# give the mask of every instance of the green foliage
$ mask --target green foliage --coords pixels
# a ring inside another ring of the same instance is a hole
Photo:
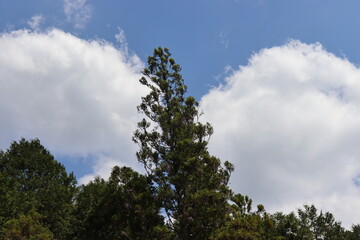
[[[57,239],[66,239],[72,230],[72,221],[73,200],[76,189],[75,185],[76,181],[72,174],[68,175],[63,165],[56,161],[52,155],[43,147],[37,139],[29,141],[22,139],[18,142],[13,142],[8,150],[0,153],[0,190],[2,194],[0,196],[0,215],[2,218],[2,224],[11,219],[17,219],[20,215],[28,213],[33,208],[42,215],[42,224],[50,229],[54,234]]]
[[[351,231],[346,231],[345,236],[346,234],[346,240],[359,240],[360,238],[360,226],[358,223],[357,225],[353,225]]]
[[[344,230],[339,222],[335,221],[335,220],[332,214],[328,212],[324,213],[322,211],[318,214],[316,209],[314,205],[309,206],[304,204],[304,210],[300,209],[298,210],[298,214],[300,221],[300,231],[315,239],[334,240],[343,239]]]
[[[304,209],[298,209],[297,217],[293,212],[287,215],[281,213],[277,213],[272,216],[273,221],[274,220],[277,234],[283,236],[285,240],[311,240],[315,239],[330,240],[343,240],[347,239],[345,230],[341,226],[340,222],[336,222],[332,214],[328,212],[324,213],[322,211],[319,213],[314,205],[304,205]]]
[[[75,209],[74,213],[76,220],[74,224],[75,229],[75,233],[72,239],[83,239],[85,234],[87,234],[88,228],[87,224],[87,220],[99,206],[104,196],[108,190],[107,184],[105,180],[98,177],[91,181],[85,185],[81,185],[78,190],[78,193],[76,197]]]
[[[199,122],[198,102],[191,96],[185,97],[187,88],[180,73],[181,68],[170,56],[168,49],[158,48],[154,50],[154,55],[148,58],[148,67],[143,72],[144,76],[140,79],[140,83],[150,88],[150,93],[142,98],[142,102],[138,107],[139,112],[144,114],[147,118],[138,123],[138,128],[134,134],[133,140],[139,145],[140,149],[137,153],[138,160],[142,163],[158,190],[159,198],[168,218],[169,224],[178,239],[207,239],[214,230],[223,224],[227,202],[230,192],[228,185],[230,174],[233,170],[233,165],[227,162],[223,168],[219,159],[209,154],[207,148],[208,140],[213,132],[213,129],[209,123],[203,124]]]
[[[116,239],[167,239],[168,231],[163,222],[163,218],[159,213],[160,208],[155,200],[155,188],[151,186],[149,179],[127,167],[114,167],[108,182],[98,179],[82,187],[77,200],[78,212],[86,212],[82,216],[82,230],[77,239],[107,239],[111,240]]]
[[[264,205],[258,205],[256,213],[252,211],[252,200],[248,196],[244,196],[240,194],[236,194],[230,199],[234,204],[229,205],[229,209],[226,224],[222,227],[217,229],[215,233],[212,235],[211,240],[281,240],[282,238],[273,234],[273,222],[265,211]]]
[[[7,221],[4,226],[4,236],[6,240],[50,240],[54,239],[53,233],[46,227],[44,227],[40,221],[42,217],[39,213],[32,209],[25,215],[21,214],[18,218]]]
[[[296,215],[293,213],[286,215],[282,213],[279,212],[274,214],[271,217],[275,223],[275,227],[274,232],[279,235],[283,236],[285,240],[294,240],[299,239],[300,235],[299,231],[300,227],[300,222]]]

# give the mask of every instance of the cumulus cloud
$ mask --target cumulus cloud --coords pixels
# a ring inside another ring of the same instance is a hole
[[[100,174],[108,174],[114,162],[132,165],[137,161],[135,157],[136,147],[131,141],[132,133],[139,118],[136,107],[146,90],[137,82],[140,77],[139,73],[143,66],[137,56],[130,56],[115,48],[111,44],[100,41],[85,41],[63,31],[54,29],[46,33],[33,32],[24,30],[0,34],[0,110],[1,114],[0,123],[0,145],[2,149],[6,148],[12,140],[17,140],[21,137],[32,138],[37,137],[55,154],[96,158],[93,175]]]
[[[63,9],[64,7],[64,12],[66,16],[68,21],[74,23],[75,28],[84,28],[86,24],[91,17],[91,7],[87,4],[87,0],[64,0]]]
[[[262,50],[251,57],[247,66],[241,66],[227,77],[224,84],[211,90],[201,101],[201,107],[205,113],[204,118],[214,125],[215,132],[210,144],[210,151],[224,160],[234,162],[236,169],[231,181],[231,187],[238,192],[250,195],[256,202],[265,204],[268,210],[279,210],[292,211],[306,203],[315,204],[320,208],[331,212],[347,226],[359,222],[357,209],[360,209],[360,192],[358,184],[358,176],[360,172],[360,149],[358,145],[360,138],[360,69],[345,59],[336,56],[328,52],[319,44],[306,44],[296,41],[291,41],[286,45]]]

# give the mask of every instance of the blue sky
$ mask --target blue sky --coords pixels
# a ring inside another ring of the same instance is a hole
[[[38,138],[70,171],[74,171],[80,183],[85,183],[97,175],[106,177],[113,165],[128,165],[141,170],[135,159],[136,146],[130,141],[138,116],[136,106],[146,91],[137,83],[147,58],[157,46],[168,47],[183,69],[182,73],[191,94],[199,100],[204,114],[203,119],[213,124],[215,131],[209,146],[211,153],[235,164],[236,169],[230,186],[236,191],[249,195],[272,211],[291,211],[306,203],[314,203],[322,209],[333,212],[346,225],[359,222],[358,215],[360,193],[358,183],[360,168],[358,144],[360,139],[360,56],[359,1],[311,0],[188,0],[179,1],[159,0],[150,1],[118,0],[55,0],[0,1],[0,110],[3,114],[0,120],[0,148],[6,149],[12,141],[21,137]]]
[[[186,1],[133,1],[129,0],[121,1],[86,1],[86,5],[90,8],[89,18],[82,23],[84,27],[80,28],[74,27],[74,22],[67,21],[62,1],[40,0],[25,1],[15,0],[0,2],[0,27],[4,30],[28,27],[27,22],[33,15],[42,14],[46,20],[42,23],[42,28],[57,27],[85,39],[101,38],[111,42],[115,41],[114,36],[117,32],[119,27],[124,30],[130,47],[144,62],[155,46],[166,46],[176,55],[176,59],[183,66],[184,74],[188,80],[189,90],[193,95],[200,97],[207,92],[209,86],[218,84],[214,78],[223,72],[224,67],[228,65],[236,67],[240,64],[245,64],[252,53],[264,48],[283,44],[289,39],[297,39],[307,43],[320,42],[329,51],[338,55],[344,55],[354,63],[360,62],[360,49],[355,47],[360,41],[360,30],[356,27],[360,19],[358,12],[360,4],[357,0],[341,2],[334,0],[305,0],[301,1],[275,0],[208,0]]]

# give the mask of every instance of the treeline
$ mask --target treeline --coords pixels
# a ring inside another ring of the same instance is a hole
[[[148,58],[148,66],[139,82],[149,88],[149,94],[143,97],[137,111],[144,116],[133,136],[133,141],[139,145],[139,150],[136,154],[138,161],[143,164],[147,174],[141,174],[128,167],[114,167],[108,180],[99,177],[85,185],[77,186],[75,177],[65,169],[37,139],[14,141],[6,151],[0,151],[0,239],[13,240],[26,239],[89,240],[94,239],[117,240],[154,239],[165,240],[305,240],[360,240],[360,225],[353,225],[351,230],[344,229],[331,213],[319,211],[313,206],[305,205],[295,213],[267,213],[263,205],[253,207],[251,198],[233,192],[228,185],[234,166],[228,162],[221,163],[219,159],[209,154],[207,144],[213,130],[210,124],[199,122],[198,102],[192,97],[186,95],[187,88],[180,73],[181,68],[170,56],[168,49],[156,48],[153,56]]]

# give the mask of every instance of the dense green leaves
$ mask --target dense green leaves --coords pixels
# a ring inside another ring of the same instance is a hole
[[[2,218],[2,223],[11,219],[16,219],[34,209],[43,216],[41,221],[44,226],[49,228],[57,239],[67,239],[71,232],[73,204],[76,189],[75,185],[76,181],[73,175],[67,173],[63,165],[56,161],[52,155],[41,145],[39,140],[36,139],[29,141],[22,139],[18,142],[14,142],[6,152],[2,152],[0,156],[0,188],[2,193],[0,196],[0,215]]]
[[[74,239],[87,239],[83,236],[87,235],[88,229],[92,227],[88,222],[89,217],[94,215],[94,213],[99,206],[102,201],[103,197],[106,193],[108,189],[107,184],[105,180],[98,177],[92,181],[85,185],[80,186],[78,189],[78,193],[76,199],[75,206],[75,210],[74,214],[76,218],[74,225],[75,231],[74,235]]]
[[[252,211],[252,200],[248,196],[244,196],[240,194],[235,194],[231,199],[231,204],[229,205],[229,209],[227,213],[227,219],[225,225],[217,229],[210,239],[215,240],[281,240],[273,231],[273,227],[274,223],[265,211],[264,205],[257,205],[257,211]]]
[[[46,227],[42,226],[41,220],[42,216],[33,209],[25,215],[21,214],[18,218],[9,220],[5,223],[3,231],[4,231],[4,236],[6,240],[50,240],[54,239],[53,233]]]
[[[323,213],[321,210],[319,214],[314,205],[304,205],[304,209],[298,209],[297,215],[293,213],[288,214],[278,213],[271,216],[275,224],[275,230],[278,235],[283,236],[285,240],[310,240],[314,239],[316,240],[320,239],[325,240],[345,240],[352,236],[351,232],[346,232],[344,228],[342,227],[340,222],[336,221],[331,213],[327,212]]]
[[[356,240],[360,239],[360,225],[353,225],[351,231],[346,231],[346,239],[349,240]]]
[[[149,179],[127,167],[120,168],[115,166],[108,181],[97,179],[82,187],[77,199],[78,213],[79,214],[81,227],[77,238],[87,240],[94,239],[107,239],[111,240],[116,239],[161,239],[160,236],[166,237],[168,233],[167,229],[164,225],[163,218],[159,213],[160,208],[157,203],[156,198],[155,188],[151,186]]]

